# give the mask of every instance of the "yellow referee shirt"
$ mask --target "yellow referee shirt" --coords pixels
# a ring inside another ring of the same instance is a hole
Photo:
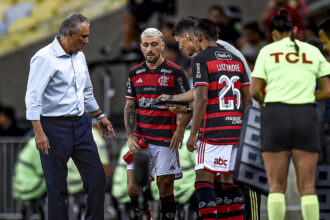
[[[299,47],[299,54],[296,53],[294,44],[288,37],[263,47],[258,55],[254,69],[251,76],[257,78],[263,79],[267,82],[266,91],[265,103],[272,102],[279,102],[289,104],[299,104],[314,103],[315,99],[314,92],[315,94],[316,79],[330,74],[330,65],[325,58],[317,48],[307,43],[296,40],[296,42]]]

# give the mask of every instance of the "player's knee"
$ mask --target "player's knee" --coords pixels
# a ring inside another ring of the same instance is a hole
[[[173,178],[169,177],[157,177],[157,184],[159,191],[160,196],[165,196],[173,194],[173,186],[174,182]]]

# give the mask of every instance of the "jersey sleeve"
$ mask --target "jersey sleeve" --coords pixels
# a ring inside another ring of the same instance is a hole
[[[319,70],[317,72],[317,78],[320,78],[325,76],[330,75],[330,64],[326,59],[317,48],[317,53],[314,55],[317,55],[319,60]]]
[[[190,89],[188,81],[182,69],[180,69],[179,71],[178,69],[175,79],[175,90],[176,94],[179,94],[187,92]]]
[[[135,102],[136,98],[136,93],[134,85],[133,86],[132,76],[131,71],[128,77],[127,82],[126,97],[124,97],[128,100],[134,100]]]
[[[241,59],[242,64],[243,62],[243,67],[244,71],[243,72],[243,76],[241,78],[241,83],[242,87],[250,86],[250,79],[249,74],[251,73],[248,73],[249,69],[246,69],[250,67],[245,68],[247,67],[245,66],[243,61]]]
[[[251,77],[264,79],[264,80],[266,79],[265,68],[265,59],[266,55],[264,51],[264,49],[261,49],[258,56],[256,61],[255,64],[254,69],[252,73]]]
[[[197,56],[193,58],[192,63],[192,71],[194,87],[201,86],[209,86],[208,71],[205,61],[199,57]]]

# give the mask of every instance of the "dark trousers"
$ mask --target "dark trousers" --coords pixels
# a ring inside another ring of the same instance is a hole
[[[68,171],[67,168],[67,161],[72,158],[78,169],[82,178],[84,187],[87,194],[87,202],[86,219],[91,220],[104,220],[104,214],[105,179],[105,174],[98,153],[96,145],[92,136],[92,130],[91,119],[84,115],[78,120],[70,120],[59,118],[41,117],[41,123],[44,131],[48,138],[50,147],[49,154],[40,153],[41,161],[45,177],[47,190],[48,202],[48,220],[68,220],[67,203],[67,184],[66,180]]]

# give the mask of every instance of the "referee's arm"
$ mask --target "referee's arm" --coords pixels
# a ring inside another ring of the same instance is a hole
[[[261,104],[264,102],[264,98],[261,94],[261,89],[262,85],[266,82],[264,80],[260,78],[252,77],[252,82],[249,88],[249,90],[250,96],[251,96]]]
[[[330,97],[330,80],[328,76],[323,76],[325,77],[318,78],[318,83],[320,86],[320,90],[318,90],[315,92],[315,96],[316,100],[320,100],[325,99]]]
[[[249,86],[246,86],[241,89],[242,99],[242,112],[245,112],[246,107],[250,106],[251,104],[252,106],[252,100],[251,96],[249,92]]]

